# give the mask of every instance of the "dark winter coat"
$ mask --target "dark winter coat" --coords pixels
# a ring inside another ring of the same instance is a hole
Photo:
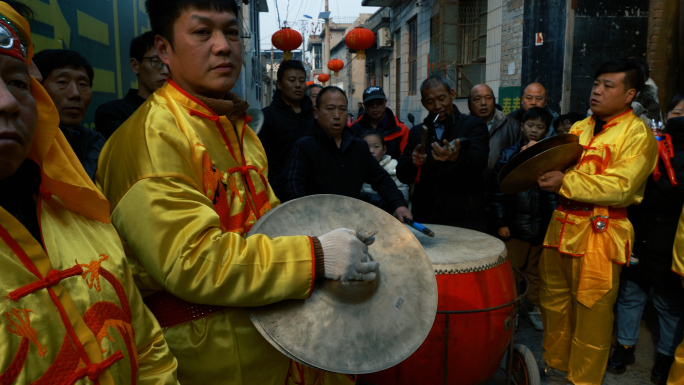
[[[488,190],[496,187],[496,179],[492,177],[491,173],[500,157],[501,151],[515,144],[521,137],[521,124],[516,120],[507,116],[500,111],[495,109],[491,131],[489,131],[489,146],[490,148],[487,167],[485,171],[485,181]]]
[[[94,118],[96,130],[107,139],[113,134],[115,130],[125,122],[145,101],[138,93],[138,89],[130,89],[124,98],[109,101],[99,106],[96,110]]]
[[[60,125],[60,128],[65,137],[90,178],[94,181],[96,173],[99,156],[106,140],[101,134],[93,130],[88,129],[82,125],[75,128],[68,128]]]
[[[551,216],[557,204],[557,195],[552,192],[543,191],[538,188],[517,194],[503,194],[497,184],[490,197],[490,211],[492,216],[493,228],[498,229],[502,227],[508,227],[512,238],[518,239],[536,245],[542,244]],[[524,139],[521,139],[512,146],[502,150],[492,172],[492,176],[496,180],[501,170],[510,159],[519,154],[524,143]]]
[[[659,159],[658,165],[661,176],[658,181],[654,181],[652,174],[648,180],[644,198],[641,205],[635,206],[630,206],[629,217],[634,226],[636,239],[634,253],[640,261],[639,265],[630,266],[629,270],[641,271],[642,278],[648,283],[667,292],[684,295],[679,276],[671,271],[672,263],[672,251],[679,218],[684,204],[684,117],[670,119],[667,124],[667,131],[672,138],[674,153],[671,163],[679,186],[673,187],[667,174],[663,161]]]
[[[487,165],[489,150],[489,136],[485,122],[481,119],[461,113],[454,104],[452,115],[447,116],[445,128],[442,138],[438,140],[433,124],[434,116],[428,115],[423,124],[411,128],[408,143],[397,166],[397,176],[401,182],[415,185],[412,201],[412,212],[416,221],[424,223],[442,224],[470,228],[480,231],[486,231],[486,219],[484,211],[486,205],[483,172]],[[451,141],[458,138],[467,139],[468,144],[463,144],[456,162],[440,162],[433,159],[430,146],[433,142]],[[425,164],[420,166],[420,181],[416,183],[419,168],[411,162],[414,148],[422,143],[423,125],[427,127],[429,136],[426,146],[427,159]]]
[[[378,127],[377,131],[383,135],[387,149],[386,154],[395,159],[399,159],[408,141],[409,131],[408,127],[401,122],[388,107],[385,111],[385,116],[387,123],[387,127]],[[360,138],[366,131],[374,129],[369,118],[365,115],[361,115],[351,127],[351,132]]]
[[[369,183],[387,204],[390,212],[394,212],[398,207],[407,206],[402,194],[388,173],[371,154],[367,143],[363,140],[354,136],[346,128],[343,133],[340,147],[338,148],[333,138],[329,137],[318,124],[315,120],[313,126],[307,135],[295,142],[286,169],[286,192],[284,199],[289,200],[305,196],[319,194],[335,194],[360,199],[363,183]]]
[[[297,114],[293,108],[284,101],[280,90],[276,90],[271,104],[263,109],[264,119],[264,124],[258,135],[267,156],[269,172],[268,180],[277,197],[282,199],[285,193],[285,165],[294,143],[308,132],[314,120],[313,111],[314,106],[309,97],[304,97],[300,105],[301,111]]]

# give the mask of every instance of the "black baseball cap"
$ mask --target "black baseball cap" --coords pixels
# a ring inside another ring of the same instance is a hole
[[[376,99],[386,99],[386,96],[382,88],[377,86],[369,86],[363,93],[363,103],[365,103],[371,100]]]

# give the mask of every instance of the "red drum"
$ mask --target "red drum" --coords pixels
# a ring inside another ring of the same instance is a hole
[[[358,376],[361,380],[375,385],[477,384],[491,377],[496,372],[510,342],[515,321],[512,317],[513,302],[517,295],[513,274],[504,243],[496,238],[473,230],[437,225],[425,225],[436,233],[433,239],[414,230],[414,233],[424,247],[435,270],[439,294],[438,313],[430,333],[419,349],[401,364],[380,372]]]

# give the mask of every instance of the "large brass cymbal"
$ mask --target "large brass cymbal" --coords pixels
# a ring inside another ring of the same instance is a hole
[[[361,231],[379,229],[375,242],[369,248],[369,255],[380,264],[376,280],[372,282],[340,282],[323,279],[318,279],[311,297],[305,300],[286,300],[268,306],[249,308],[251,320],[266,340],[285,355],[308,366],[339,373],[360,374],[380,371],[400,363],[418,349],[427,336],[433,324],[437,308],[437,287],[432,265],[421,245],[411,231],[390,215],[376,207],[356,199],[334,195],[315,195],[286,202],[263,216],[250,231],[249,236],[259,233],[273,237],[289,235],[319,236],[340,227]]]
[[[579,143],[579,138],[571,134],[564,134],[555,136],[542,140],[513,157],[501,170],[498,179],[501,191],[505,194],[514,194],[533,189],[538,186],[538,178],[545,173],[551,171],[564,171],[575,163],[581,156],[583,148]]]

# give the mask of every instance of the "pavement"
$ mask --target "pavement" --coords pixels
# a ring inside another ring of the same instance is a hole
[[[658,323],[655,309],[649,304],[644,312],[639,337],[639,342],[635,351],[635,364],[628,366],[625,373],[618,375],[606,372],[602,385],[651,385],[650,374],[655,358],[655,349],[658,339]],[[515,337],[515,343],[527,346],[532,352],[539,366],[541,366],[543,359],[542,332],[536,331],[526,319],[521,315]],[[506,384],[505,375],[502,369],[483,385],[497,385]],[[570,382],[553,379],[540,374],[541,384],[548,385],[564,385]]]

